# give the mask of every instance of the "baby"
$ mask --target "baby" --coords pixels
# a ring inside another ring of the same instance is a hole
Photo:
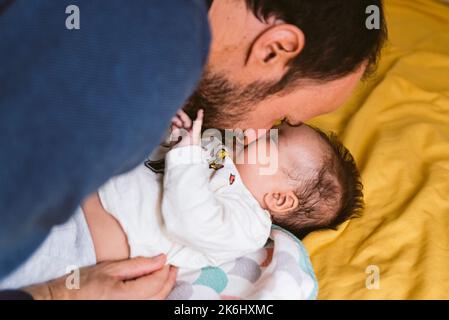
[[[336,138],[308,125],[292,126],[285,124],[278,126],[278,138],[275,142],[268,134],[245,147],[239,157],[248,158],[253,153],[257,153],[262,138],[266,140],[267,152],[276,151],[278,169],[272,175],[260,175],[262,163],[253,164],[232,159],[226,147],[216,145],[212,139],[200,139],[203,115],[201,110],[193,122],[184,112],[180,111],[172,121],[172,135],[180,137],[179,141],[164,154],[165,162],[164,175],[161,168],[155,169],[150,160],[130,172],[109,180],[97,193],[104,209],[117,219],[126,235],[131,256],[155,256],[161,253],[167,254],[169,264],[186,268],[196,268],[218,265],[255,251],[264,246],[269,237],[273,222],[301,238],[311,231],[335,227],[355,214],[362,206],[362,187],[353,157]],[[95,246],[97,237],[93,236]]]

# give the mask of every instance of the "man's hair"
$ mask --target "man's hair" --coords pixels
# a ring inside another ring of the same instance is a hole
[[[327,134],[319,129],[311,126],[310,127],[316,131],[329,147],[331,153],[324,159],[322,168],[313,174],[310,178],[299,181],[300,186],[296,189],[296,195],[299,200],[298,208],[278,219],[274,219],[274,223],[288,230],[301,239],[311,232],[323,229],[336,229],[338,225],[351,218],[359,216],[360,213],[364,206],[363,197],[363,186],[361,182],[360,175],[354,159],[349,151],[338,139],[334,133]],[[298,183],[298,178],[293,179]]]
[[[383,9],[382,0],[245,0],[248,7],[258,19],[264,21],[271,17],[274,17],[301,29],[305,36],[305,45],[298,57],[290,62],[290,68],[273,91],[280,91],[293,85],[300,80],[310,80],[322,82],[338,79],[355,71],[367,60],[367,74],[372,72],[375,67],[382,47],[387,37],[387,29]],[[380,29],[368,29],[365,24],[369,16],[366,12],[367,6],[374,5],[379,8]]]

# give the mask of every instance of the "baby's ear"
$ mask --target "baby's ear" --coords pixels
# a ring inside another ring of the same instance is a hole
[[[299,200],[296,194],[292,190],[287,192],[266,193],[264,197],[264,201],[268,210],[273,214],[286,214],[296,209],[299,205]]]

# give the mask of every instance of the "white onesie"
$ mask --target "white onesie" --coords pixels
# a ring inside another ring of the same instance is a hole
[[[231,158],[227,156],[226,148],[220,149],[214,156],[221,159],[220,164],[213,163],[211,157],[217,148],[211,144],[204,148],[197,146],[190,146],[171,149],[166,155],[164,175],[155,173],[143,164],[128,173],[112,178],[98,191],[103,207],[118,220],[127,235],[131,256],[153,256],[163,253],[167,254],[169,264],[186,268],[199,268],[207,266],[215,266],[255,251],[264,246],[270,234],[271,220],[268,211],[264,210],[244,185]]]

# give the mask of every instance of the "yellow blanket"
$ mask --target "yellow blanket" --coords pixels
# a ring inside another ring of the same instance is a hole
[[[350,102],[336,113],[316,119],[313,123],[325,129],[333,130],[340,134],[345,144],[353,153],[361,170],[365,189],[366,208],[361,217],[344,224],[336,231],[315,232],[303,240],[310,253],[319,283],[319,299],[449,299],[449,5],[437,0],[385,0],[386,12],[389,29],[389,42],[383,53],[377,76],[362,84]],[[379,270],[379,282],[375,282],[375,274]]]

